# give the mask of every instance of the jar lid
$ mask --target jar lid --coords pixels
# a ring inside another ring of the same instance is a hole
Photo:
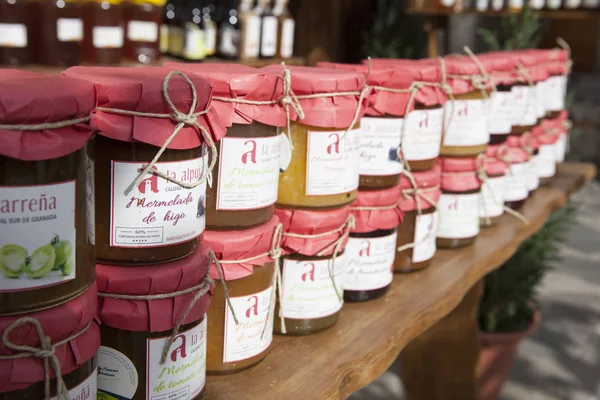
[[[560,126],[562,122],[555,120],[548,120],[544,119],[541,123],[532,130],[532,135],[538,145],[550,145],[556,143],[560,135],[561,131]]]
[[[337,246],[340,251],[345,247],[352,224],[349,222],[352,220],[349,205],[338,209],[322,211],[283,209],[276,208],[276,214],[283,225],[282,248],[285,254],[292,254],[297,253],[307,256],[328,256],[333,254]]]
[[[475,61],[471,57],[461,55],[457,56],[447,56],[443,57],[449,84],[452,88],[454,96],[467,93],[481,89],[491,89],[491,81],[484,79],[484,73]],[[491,62],[489,61],[481,62],[485,72],[489,74],[489,70]],[[480,83],[475,84],[478,78]]]
[[[516,136],[512,135],[508,137],[505,145],[509,147],[506,153],[506,160],[511,164],[521,163],[529,161],[530,155],[528,151],[524,149],[523,143],[522,136]],[[531,139],[525,139],[526,141]],[[527,138],[531,136],[526,136]],[[529,142],[525,144],[530,144]]]
[[[196,75],[209,81],[213,88],[211,107],[215,108],[223,123],[230,127],[232,123],[239,124],[250,124],[255,121],[272,126],[282,127],[286,125],[286,117],[284,108],[278,102],[283,93],[281,81],[277,76],[258,69],[242,65],[229,63],[195,63],[191,64],[185,63],[169,62],[162,65],[170,70],[177,70]],[[222,98],[261,102],[273,101],[275,104],[260,105],[225,102],[214,98]]]
[[[537,68],[542,68],[546,70],[549,75],[568,75],[570,71],[570,63],[569,52],[564,49],[556,48],[554,49],[530,49],[527,51],[534,55],[538,61],[534,67]]]
[[[539,67],[540,60],[539,56],[535,53],[528,50],[516,50],[508,52],[504,52],[504,56],[512,57],[526,70],[528,77],[524,78],[519,70],[515,71],[519,74],[521,82],[527,83],[530,79],[533,82],[540,82],[546,80],[549,76],[549,72],[547,68]]]
[[[411,96],[407,90],[410,88],[413,81],[418,80],[418,75],[407,71],[401,71],[388,65],[377,65],[370,67],[363,64],[345,64],[325,62],[319,62],[316,66],[324,68],[332,68],[359,72],[368,77],[367,84],[372,87],[380,87],[399,90],[406,90],[406,92],[398,93],[391,92],[374,88],[370,93],[369,100],[369,104],[366,110],[366,115],[377,116],[389,115],[400,116],[405,116],[407,105]],[[411,109],[414,108],[414,102]]]
[[[9,327],[21,318],[33,319],[38,322],[42,330],[41,334],[49,339],[50,346],[65,340],[69,341],[54,348],[54,354],[60,366],[61,375],[65,375],[75,370],[94,356],[100,347],[100,330],[97,315],[97,291],[95,283],[79,296],[61,305],[39,311],[18,315],[0,317],[0,338]],[[44,363],[42,359],[33,356],[0,361],[0,393],[9,392],[23,389],[35,383],[44,381],[45,377]],[[8,336],[9,341],[14,345],[31,347],[41,350],[40,337],[34,325],[30,321],[14,328]],[[27,353],[27,351],[9,349],[4,342],[0,340],[0,357],[4,357],[18,354]],[[56,376],[52,368],[49,368],[51,379]]]
[[[142,300],[134,299],[118,299],[107,297],[106,294],[137,296],[144,296],[177,293],[201,285],[208,273],[210,247],[202,242],[194,253],[182,259],[157,265],[129,267],[96,264],[96,280],[100,294],[98,312],[101,322],[105,325],[118,329],[129,331],[154,332],[165,332],[176,326],[193,299],[197,292],[193,291],[189,293],[161,299]],[[187,324],[200,320],[205,314],[210,304],[212,293],[212,289],[205,294],[196,302],[183,323]]]
[[[12,70],[2,70],[0,77],[0,124],[4,125],[0,130],[0,155],[27,161],[39,161],[62,157],[81,149],[91,137],[92,133],[85,120],[94,106],[95,96],[93,85],[86,81],[62,76],[52,76]],[[10,125],[31,125],[70,121],[83,118],[80,123],[59,128],[42,128],[35,130],[25,130],[19,127],[10,127]]]
[[[507,57],[497,52],[495,53],[489,52],[491,53],[477,54],[477,58],[482,62],[487,71],[491,76],[495,85],[503,84],[504,85],[511,85],[519,81],[518,77],[514,73],[514,71],[517,67],[517,58]]]
[[[398,73],[410,75],[416,81],[438,84],[442,82],[442,72],[439,60],[426,59],[420,60],[392,59],[382,58],[371,59],[373,69],[391,66],[400,72]],[[441,87],[422,85],[417,92],[415,99],[416,103],[428,106],[443,105],[447,100],[447,94]],[[362,63],[367,64],[370,60],[363,60]]]
[[[404,171],[401,176],[399,185],[401,196],[401,210],[405,212],[417,210],[418,206],[417,202],[421,205],[422,209],[427,209],[438,203],[441,193],[441,165],[435,165],[432,169],[419,172],[412,172]],[[414,185],[410,178],[408,177],[413,177]],[[415,191],[414,183],[418,187]]]
[[[249,229],[230,231],[205,231],[202,242],[211,247],[219,261],[225,261],[221,266],[223,271],[224,279],[228,281],[239,279],[252,275],[255,266],[262,266],[266,263],[274,261],[269,255],[272,248],[277,242],[279,219],[275,215],[266,223]],[[212,279],[217,279],[219,275],[215,265],[213,264],[210,272]],[[252,258],[252,260],[235,263],[229,262],[240,260],[247,260]]]
[[[96,91],[96,107],[145,113],[173,114],[173,110],[168,104],[162,93],[162,86],[170,71],[160,67],[130,68],[122,67],[72,67],[63,72],[64,75],[84,79],[93,83]],[[129,142],[142,142],[161,148],[179,123],[169,118],[123,115],[114,112],[95,109],[90,122],[91,126],[102,135],[114,139]],[[182,76],[174,75],[168,83],[168,94],[176,109],[184,114],[188,114],[193,101],[191,86]],[[197,127],[186,124],[168,145],[168,149],[189,149],[198,147],[204,143]],[[205,111],[210,103],[212,88],[208,81],[196,76],[188,76],[197,93],[195,112]],[[225,135],[226,129],[218,114],[211,107],[206,115],[197,116],[197,120],[208,130],[215,142]]]
[[[352,124],[358,107],[359,109],[359,119],[363,115],[368,102],[368,96],[364,97],[362,104],[359,104],[360,93],[365,87],[365,76],[358,72],[335,69],[298,66],[287,66],[291,73],[291,89],[294,94],[299,97],[299,103],[305,115],[305,119],[299,120],[295,111],[290,106],[290,114],[292,119],[306,125],[327,128],[335,128],[346,129]],[[282,66],[278,65],[271,65],[260,69],[274,74],[279,77],[283,76]],[[301,97],[308,95],[323,95],[323,97],[305,99]],[[345,92],[356,93],[349,95],[340,95]]]
[[[391,188],[380,190],[358,191],[357,197],[351,206],[351,212],[355,219],[355,227],[352,232],[364,233],[382,229],[392,229],[397,227],[402,222],[403,214],[399,204],[401,193],[399,185]]]
[[[485,163],[487,176],[491,176],[504,175],[508,167],[507,163],[505,161],[505,157],[507,153],[508,149],[504,144],[499,144],[497,145],[488,145],[486,152],[486,159]]]
[[[440,157],[437,161],[441,168],[441,189],[456,192],[463,192],[480,189],[481,185],[481,181],[478,176],[478,172],[484,165],[484,156],[479,157],[462,158],[446,157]]]

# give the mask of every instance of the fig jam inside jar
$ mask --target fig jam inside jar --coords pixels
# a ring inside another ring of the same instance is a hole
[[[398,229],[397,246],[394,264],[394,272],[410,272],[420,270],[428,267],[436,251],[436,233],[438,228],[439,216],[437,205],[441,194],[440,185],[441,167],[437,164],[432,170],[412,173],[416,188],[407,176],[402,176],[400,181],[401,195],[401,201],[400,205],[403,212],[403,220]]]
[[[281,83],[276,75],[245,66],[232,64],[201,64],[165,63],[167,67],[193,74],[210,81],[213,87],[213,100],[210,107],[223,118],[228,128],[226,136],[217,143],[218,161],[212,175],[213,185],[207,188],[207,215],[206,224],[208,230],[235,230],[248,228],[267,223],[273,216],[277,199],[280,167],[280,157],[281,125],[285,125],[285,112],[279,101],[282,91]],[[262,105],[247,104],[243,102],[262,102]]]
[[[357,200],[350,209],[355,222],[346,246],[344,256],[347,264],[343,279],[344,293],[344,300],[351,302],[371,300],[381,296],[387,292],[392,281],[393,275],[392,268],[396,251],[397,229],[402,221],[402,212],[399,206],[400,196],[400,187],[396,186],[388,189],[378,190],[361,190],[358,195]]]
[[[112,65],[121,63],[122,50],[124,42],[124,13],[122,0],[91,0],[84,3],[83,7],[84,23],[84,32],[82,52],[82,59],[84,63],[100,65]]]
[[[197,121],[204,126],[211,126],[210,130],[201,131],[196,125],[184,124],[171,141],[167,142],[177,125],[171,119],[119,115],[120,110],[147,113],[170,114],[170,109],[160,89],[167,78],[169,96],[178,110],[190,110],[190,84],[194,85],[197,94],[196,113],[204,110],[210,100],[210,87],[208,82],[198,77],[189,77],[189,81],[162,68],[147,67],[142,70],[135,68],[75,67],[64,72],[69,76],[84,78],[94,83],[97,93],[98,104],[90,122],[92,127],[98,131],[95,169],[97,222],[96,233],[97,258],[112,264],[135,266],[171,261],[191,255],[197,247],[205,226],[207,178],[209,174],[209,158],[214,161],[214,154],[208,155],[206,148],[211,148],[210,142],[224,134],[220,124],[208,115],[197,116]],[[154,165],[149,166],[158,153],[158,158]],[[149,171],[145,176],[141,175],[146,167]]]
[[[127,60],[148,64],[157,62],[161,56],[159,46],[159,30],[162,22],[166,0],[134,0],[125,5],[125,38],[123,52],[123,57]]]
[[[214,288],[214,296],[208,314],[208,347],[207,370],[209,374],[224,374],[236,372],[250,367],[260,362],[267,356],[272,341],[275,300],[275,259],[271,258],[273,244],[279,241],[280,230],[278,217],[274,216],[267,223],[253,228],[230,231],[206,231],[205,243],[213,249],[219,262],[219,266],[212,264],[211,277],[218,280],[219,274],[217,268],[221,268],[227,287],[227,291],[232,308],[228,304],[223,286],[219,284]],[[239,323],[235,323],[234,314]]]
[[[75,124],[59,129],[31,130],[0,130],[0,207],[2,211],[0,222],[0,316],[43,309],[63,303],[85,291],[94,282],[94,220],[93,141],[86,144],[92,135],[91,129],[83,124]],[[5,71],[0,83],[0,88],[5,95],[0,97],[0,107],[6,110],[0,124],[28,124],[38,121],[65,122],[87,116],[94,104],[93,86],[87,82],[65,77],[34,75],[13,76],[12,71]],[[23,96],[5,97],[19,91]],[[36,104],[35,110],[28,109],[29,104]]]
[[[185,389],[189,399],[203,399],[206,378],[207,336],[207,323],[206,314],[211,301],[209,274],[209,246],[201,245],[196,253],[185,259],[156,266],[132,268],[109,265],[97,265],[98,275],[99,301],[98,314],[101,321],[101,346],[98,352],[98,363],[100,374],[98,378],[99,397],[119,395],[134,400],[143,400],[153,396],[166,396],[173,391],[170,382],[186,382]],[[118,295],[134,296],[126,299],[113,298]],[[169,342],[173,329],[177,329],[177,335]],[[115,378],[127,384],[115,386]],[[157,295],[164,295],[161,299],[151,298]],[[133,375],[138,375],[136,380],[129,379]],[[113,374],[105,374],[110,369]]]
[[[438,202],[439,222],[436,244],[438,248],[457,248],[471,244],[479,234],[479,200],[481,189],[481,182],[476,174],[481,165],[480,158],[441,158],[439,161],[442,166],[442,179],[441,183],[442,193]]]
[[[0,335],[7,334],[6,340],[15,345],[32,347],[37,349],[41,347],[38,335],[30,332],[37,330],[32,322],[20,323],[16,326],[18,319],[31,318],[39,324],[43,334],[55,347],[55,356],[60,366],[62,379],[71,398],[82,396],[92,399],[96,397],[96,383],[98,374],[96,354],[100,345],[100,328],[97,319],[97,291],[95,285],[77,297],[64,304],[44,310],[31,312],[19,315],[0,317]],[[12,350],[0,343],[0,351],[3,356],[25,356],[20,358],[0,360],[0,399],[5,400],[55,398],[57,382],[53,373],[45,382],[44,367],[44,360],[20,350]],[[45,388],[48,383],[50,396],[46,396]]]

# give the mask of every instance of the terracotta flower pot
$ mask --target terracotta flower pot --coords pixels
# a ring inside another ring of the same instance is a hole
[[[495,400],[500,392],[503,385],[507,379],[512,364],[516,355],[517,348],[521,341],[532,334],[539,326],[541,322],[541,313],[536,308],[530,325],[526,331],[511,333],[480,333],[481,348],[477,371],[477,400]]]

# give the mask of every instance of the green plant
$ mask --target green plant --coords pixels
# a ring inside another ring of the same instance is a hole
[[[517,332],[526,330],[530,324],[534,311],[538,307],[536,299],[538,288],[545,274],[552,268],[552,264],[559,260],[558,244],[564,241],[566,233],[574,221],[576,213],[576,207],[572,202],[553,214],[538,232],[522,243],[513,256],[503,265],[486,276],[484,293],[479,310],[479,321],[480,329],[484,332]]]
[[[541,24],[537,15],[528,7],[527,3],[520,13],[511,15],[502,19],[500,25],[500,29],[497,31],[479,28],[478,33],[489,49],[494,51],[505,50],[511,50],[529,48],[536,48],[541,40]]]
[[[391,4],[380,5],[382,8],[379,13],[380,17],[376,19],[370,31],[364,34],[364,45],[363,49],[365,56],[387,58],[394,58],[417,59],[422,58],[426,56],[426,38],[423,29],[423,24],[420,19],[405,13],[397,1],[392,1]]]

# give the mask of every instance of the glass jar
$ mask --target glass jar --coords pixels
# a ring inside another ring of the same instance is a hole
[[[137,191],[133,191],[127,196],[124,192],[136,177],[138,170],[152,160],[158,151],[157,147],[144,143],[121,142],[98,134],[96,138],[96,156],[95,176],[96,188],[96,219],[103,222],[96,225],[96,254],[98,259],[133,266],[171,261],[187,256],[195,251],[204,230],[206,185],[202,184],[192,189],[186,189],[155,175],[151,175],[140,183]],[[166,149],[156,165],[157,169],[170,170],[180,174],[187,170],[192,170],[198,180],[206,166],[206,156],[202,146],[193,149],[185,150]],[[144,213],[140,210],[167,201],[179,203],[163,213],[158,210]],[[186,214],[192,217],[192,223],[184,224],[175,222],[182,218],[184,223]],[[154,240],[154,244],[142,244]],[[158,231],[161,237],[156,237]],[[164,185],[165,191],[160,190]]]
[[[440,153],[444,116],[444,109],[438,105],[432,106],[427,106],[417,103],[414,110],[409,113],[406,119],[406,130],[403,138],[402,151],[406,163],[412,171],[416,172],[429,170],[435,167],[436,161]]]
[[[545,83],[545,91],[544,95],[546,111],[546,119],[553,119],[558,118],[565,107],[567,89],[568,77],[567,75],[555,75],[549,77]]]
[[[346,246],[345,255],[347,262],[346,271],[343,277],[344,301],[357,302],[371,300],[383,296],[388,290],[393,279],[392,266],[394,261],[397,233],[397,228],[391,229],[382,229],[370,232],[361,233],[355,232],[351,234]]]
[[[537,168],[539,153],[539,149],[533,149],[532,152],[529,163],[528,180],[528,185],[529,195],[532,195],[539,187],[540,180],[539,182],[538,168]]]
[[[355,200],[359,183],[359,165],[360,131],[358,123],[349,131],[309,126],[292,120],[291,125],[291,140],[293,144],[293,152],[287,142],[287,136],[282,136],[281,172],[279,182],[277,205],[283,207],[311,209],[319,209],[336,208],[349,204]]]
[[[397,248],[401,248],[414,242],[414,247],[396,252],[394,263],[394,272],[410,272],[420,270],[429,266],[436,250],[436,234],[439,217],[439,215],[435,207],[430,206],[427,202],[421,201],[427,205],[419,214],[418,210],[405,211],[402,223],[398,229]]]
[[[514,118],[513,102],[512,97],[511,86],[507,85],[497,85],[496,90],[491,94],[490,105],[490,145],[498,145],[504,143],[507,139],[511,132]]]
[[[185,391],[186,397],[192,400],[204,400],[206,373],[206,318],[204,317],[197,321],[182,325],[170,348],[164,364],[160,364],[162,352],[171,335],[171,330],[156,332],[129,331],[115,328],[103,324],[101,328],[102,344],[98,352],[98,366],[100,372],[98,378],[98,398],[112,398],[116,396],[133,400],[144,400],[162,394],[167,395],[172,392],[172,385],[178,385],[178,390]],[[138,379],[131,379],[134,374]]]
[[[439,215],[439,227],[437,235],[436,246],[439,248],[459,248],[473,243],[479,232],[478,200],[480,195],[481,189],[475,189],[461,192],[455,191],[442,190],[442,195],[438,204]]]
[[[512,163],[509,168],[507,175],[505,197],[505,206],[506,206],[512,209],[520,209],[529,195],[527,182],[528,182],[527,176],[528,162],[521,162],[519,163]]]
[[[489,123],[489,102],[488,98],[491,91],[474,90],[467,93],[454,95],[455,100],[447,102],[444,107],[444,131],[440,153],[441,156],[460,157],[464,157],[475,156],[479,154],[484,153],[487,148],[490,138],[488,123]]]
[[[84,399],[95,399],[97,394],[96,388],[97,370],[97,356],[95,356],[80,365],[77,369],[63,375],[62,378],[68,390],[70,398],[75,399],[79,398]],[[22,389],[4,393],[0,392],[0,400],[40,399],[43,399],[45,395],[45,385],[44,380]],[[50,379],[50,394],[54,399],[56,395],[56,379]]]
[[[97,291],[95,285],[78,296],[63,304],[43,310],[37,310],[24,314],[0,317],[0,336],[4,336],[4,343],[8,341],[16,346],[26,346],[40,349],[40,338],[44,337],[53,345],[54,355],[61,368],[61,375],[71,399],[81,398],[96,399],[97,361],[96,354],[100,345],[100,324],[97,318]],[[44,373],[44,366],[46,359],[36,357],[27,351],[11,349],[6,344],[0,343],[0,353],[4,356],[25,356],[17,358],[0,360],[0,399],[5,400],[34,399],[45,399],[46,383],[50,390],[50,396],[56,396],[56,380],[53,373],[47,377]],[[41,330],[40,335],[36,334],[36,328],[33,321],[37,322]]]
[[[53,0],[40,0],[31,3],[35,10],[39,23],[32,27],[35,31],[34,37],[35,61],[40,64],[54,66],[68,66],[79,65],[81,60],[81,48],[83,37],[82,3],[78,0],[57,1]]]
[[[3,207],[3,217],[15,221],[29,221],[26,226],[13,225],[9,228],[3,228],[0,237],[0,315],[18,313],[55,306],[72,298],[84,291],[93,283],[95,275],[94,246],[88,230],[88,207],[86,203],[88,189],[93,193],[93,179],[88,173],[94,162],[88,156],[89,148],[85,148],[59,158],[36,161],[26,161],[0,156],[0,204],[13,205],[8,211]],[[13,208],[17,199],[26,204],[28,208]]]
[[[274,300],[273,286],[274,262],[268,262],[263,265],[255,265],[250,275],[239,279],[227,280],[228,293],[240,325],[235,325],[231,311],[227,305],[223,288],[219,283],[215,286],[213,298],[208,314],[208,326],[207,373],[212,374],[223,374],[235,372],[248,368],[262,361],[267,355],[272,340],[273,326],[272,304]]]
[[[403,163],[400,157],[399,151],[401,143],[403,118],[397,117],[390,115],[385,115],[381,117],[366,116],[361,119],[360,127],[361,131],[360,135],[359,170],[360,175],[359,184],[359,189],[382,189],[392,187],[397,185],[403,168]]]
[[[30,43],[33,38],[29,30],[33,25],[31,20],[32,14],[30,4],[27,0],[1,0],[0,5],[0,64],[13,66],[26,64],[31,61],[31,54]]]
[[[498,222],[504,211],[504,196],[506,181],[506,177],[504,173],[500,173],[492,174],[488,173],[488,180],[482,183],[481,196],[479,202],[479,207],[480,227],[488,227],[494,225]]]
[[[282,257],[282,289],[283,299],[278,299],[275,315],[278,315],[282,307],[282,315],[286,330],[286,335],[296,336],[313,334],[327,329],[336,324],[342,307],[344,298],[343,285],[343,276],[345,272],[347,260],[341,251],[334,259],[334,255],[322,256],[306,256],[299,254],[293,254]],[[274,325],[274,333],[283,334],[280,318],[275,318]]]
[[[148,64],[157,62],[161,56],[159,45],[159,31],[163,18],[164,7],[167,0],[132,0],[124,6],[125,22],[125,38],[123,50],[123,58],[130,61],[135,61],[144,64]]]
[[[247,228],[259,225],[268,222],[274,214],[277,193],[279,173],[279,128],[259,123],[255,121],[251,124],[234,124],[227,129],[227,135],[217,144],[218,150],[218,168],[213,169],[213,179],[216,183],[207,189],[207,229],[220,230]]]
[[[84,63],[100,65],[120,64],[121,60],[124,40],[124,13],[122,4],[122,0],[92,0],[85,3],[83,7],[84,23],[84,34],[82,50],[82,59]]]

